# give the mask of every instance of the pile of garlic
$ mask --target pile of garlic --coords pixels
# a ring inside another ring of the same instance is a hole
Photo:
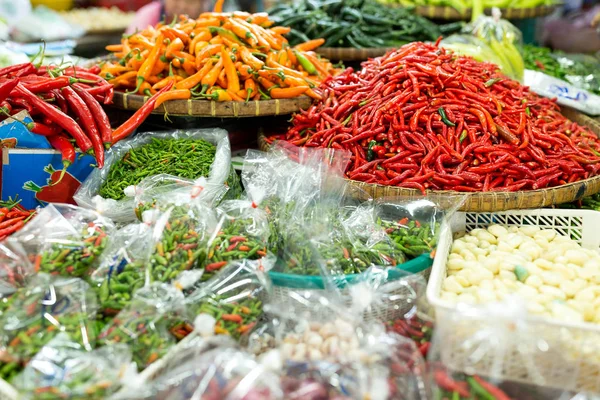
[[[441,299],[451,303],[465,303],[476,304],[502,300],[510,294],[516,294],[526,301],[528,311],[533,314],[569,322],[591,322],[600,323],[600,254],[596,251],[583,248],[576,242],[550,229],[541,229],[535,226],[513,227],[506,228],[500,225],[492,225],[485,229],[476,229],[454,241],[447,263],[447,276],[442,285]]]
[[[322,323],[318,323],[314,322],[306,325],[297,332],[291,332],[285,335],[283,342],[280,348],[283,358],[298,362],[307,361],[326,361],[335,363],[358,362],[366,364],[377,362],[381,357],[376,354],[371,354],[361,348],[359,339],[353,327],[350,323],[338,318],[332,322]]]

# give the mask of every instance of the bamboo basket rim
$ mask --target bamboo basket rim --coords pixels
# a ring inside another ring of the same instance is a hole
[[[493,191],[485,192],[468,192],[427,190],[426,195],[432,199],[441,198],[451,195],[459,195],[467,197],[460,210],[471,212],[481,212],[502,211],[514,209],[521,209],[542,208],[558,204],[573,202],[587,196],[600,192],[600,175],[568,184],[543,189],[508,192]],[[374,198],[379,198],[399,196],[410,198],[422,198],[423,194],[419,190],[400,187],[366,183],[345,178],[349,183],[365,192]],[[577,111],[563,107],[560,112],[572,121],[590,128],[596,135],[600,136],[600,122],[593,119]],[[261,150],[268,151],[271,146],[262,130],[258,133],[258,143]]]
[[[166,113],[171,116],[202,117],[232,118],[288,115],[309,107],[312,103],[312,99],[307,96],[303,95],[297,98],[287,99],[255,100],[246,102],[238,101],[230,101],[220,102],[208,100],[170,100],[164,103],[158,108],[152,111],[152,114],[158,114],[162,115]],[[120,109],[129,110],[137,110],[145,104],[149,97],[135,94],[129,94],[115,90],[114,97],[112,106]]]
[[[472,14],[472,8],[468,8],[461,12],[454,8],[449,6],[417,6],[414,10],[416,14],[422,16],[433,19],[452,20],[466,20],[471,18]],[[500,8],[503,18],[511,20],[520,19],[534,18],[546,16],[552,13],[561,4],[559,3],[549,5],[542,5],[530,8]],[[491,8],[487,8],[483,11],[488,15],[491,15]]]

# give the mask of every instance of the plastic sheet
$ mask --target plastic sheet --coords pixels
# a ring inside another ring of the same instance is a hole
[[[191,326],[186,323],[187,315],[183,301],[183,293],[166,284],[155,283],[136,291],[130,305],[122,310],[104,329],[98,337],[99,343],[103,345],[121,343],[128,345],[131,349],[133,360],[141,370],[161,358],[176,342],[179,336],[183,337],[182,330],[186,332],[191,331]]]
[[[134,292],[144,286],[146,282],[146,269],[154,246],[151,227],[146,224],[141,223],[128,225],[116,231],[109,239],[107,247],[101,259],[99,267],[90,274],[89,282],[97,293],[101,312],[106,316],[113,316],[130,303]]]
[[[22,229],[9,238],[9,243],[14,243],[21,246],[25,251],[34,267],[35,271],[44,272],[67,277],[85,277],[90,270],[98,265],[99,259],[107,244],[108,236],[112,234],[115,228],[112,222],[93,211],[79,207],[65,204],[51,204],[39,211],[35,217]]]
[[[91,350],[95,343],[96,336],[95,321],[97,307],[96,296],[87,283],[77,278],[68,278],[52,277],[46,274],[38,274],[25,288],[21,289],[13,296],[12,303],[0,320],[0,377],[8,381],[17,374],[38,352],[45,345],[62,332],[68,334],[71,340],[78,342],[85,350]]]
[[[85,349],[78,343],[72,341],[66,334],[59,334],[39,351],[23,371],[13,380],[13,384],[21,394],[21,398],[34,400],[43,398],[99,400],[104,399],[119,390],[124,379],[129,378],[136,370],[131,368],[131,354],[126,345],[116,344],[89,351]]]
[[[186,298],[186,304],[190,313],[194,319],[194,330],[203,337],[209,337],[215,335],[226,335],[238,341],[248,336],[263,315],[263,299],[268,298],[271,287],[271,283],[267,273],[272,263],[270,260],[244,261],[233,262],[223,269],[219,274],[189,293]]]
[[[213,338],[210,342],[205,340],[189,343],[178,352],[169,363],[163,367],[157,377],[145,384],[130,388],[122,393],[116,399],[140,400],[144,399],[167,400],[266,400],[283,399],[279,387],[278,376],[260,364],[249,354],[236,347],[231,341]]]
[[[134,202],[132,198],[126,197],[120,200],[102,198],[99,193],[110,172],[111,168],[125,156],[133,148],[138,148],[155,140],[182,139],[203,139],[215,145],[216,149],[213,163],[210,168],[210,172],[207,178],[209,183],[218,184],[227,184],[232,190],[234,197],[239,191],[239,179],[231,164],[231,154],[229,140],[226,131],[221,129],[208,129],[204,130],[157,132],[147,132],[122,141],[113,146],[111,152],[107,155],[104,168],[100,170],[95,170],[83,183],[74,196],[75,201],[81,206],[95,210],[117,222],[130,222],[134,220]],[[133,176],[130,182],[134,185],[140,182],[144,177],[137,178]],[[157,167],[156,174],[161,173],[161,168]]]

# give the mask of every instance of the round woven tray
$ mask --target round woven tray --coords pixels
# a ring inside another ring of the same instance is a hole
[[[472,9],[467,9],[462,13],[454,8],[446,6],[419,6],[414,9],[416,14],[432,19],[445,20],[467,20],[471,19],[472,13]],[[511,20],[533,18],[545,16],[550,14],[556,9],[557,5],[545,5],[532,8],[504,8],[500,9],[503,18]],[[487,15],[491,15],[491,9],[486,9],[485,12]]]
[[[563,203],[573,202],[587,196],[600,192],[600,175],[588,179],[564,185],[544,189],[512,192],[481,192],[427,191],[428,197],[433,201],[444,196],[460,194],[466,196],[466,200],[461,209],[462,211],[475,212],[487,212],[520,209],[541,208]],[[417,198],[422,198],[422,194],[419,190],[365,183],[360,181],[348,180],[351,184],[361,189],[374,198],[390,197]],[[600,136],[600,122],[571,109],[562,108],[562,114],[573,121],[590,128],[596,135]],[[261,131],[258,138],[258,143],[261,150],[268,151],[270,145]]]
[[[173,100],[165,102],[160,107],[153,111],[154,114],[165,114],[165,112],[172,116],[201,117],[220,117],[224,118],[241,117],[250,117],[284,115],[290,114],[299,110],[308,108],[312,104],[312,99],[307,96],[290,99],[252,101],[247,102],[235,101],[218,102],[206,100]],[[121,92],[115,92],[113,106],[127,110],[138,110],[148,99],[148,97],[134,94],[128,94]]]
[[[387,48],[366,48],[362,49],[352,48],[320,48],[316,50],[318,54],[328,59],[336,61],[362,61],[367,59],[381,56],[394,49],[393,47]]]

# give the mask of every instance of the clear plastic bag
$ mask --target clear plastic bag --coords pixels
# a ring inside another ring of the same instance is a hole
[[[121,394],[116,399],[139,400],[145,399],[164,400],[266,400],[283,399],[279,387],[278,376],[260,364],[249,354],[236,347],[233,342],[220,340],[214,342],[214,338],[209,341],[195,341],[192,345],[188,344],[180,349],[154,379],[136,388],[131,388]],[[186,356],[190,354],[194,357]]]
[[[34,270],[33,266],[30,262],[25,251],[18,241],[5,241],[0,244],[0,316],[7,310],[11,303],[12,295],[20,288],[24,287],[29,279],[34,276]]]
[[[85,349],[78,343],[71,340],[68,335],[59,334],[39,351],[23,371],[12,381],[23,399],[71,399],[102,400],[119,390],[124,379],[130,377],[133,372],[131,366],[131,355],[127,346],[123,344],[117,344],[103,347],[89,351]]]
[[[552,325],[527,320],[526,306],[518,298],[506,298],[505,301],[484,306],[471,306],[463,304],[452,310],[437,313],[436,322],[431,349],[428,357],[429,365],[429,380],[434,398],[483,399],[524,399],[524,383],[529,389],[537,387],[554,388],[554,394],[541,397],[556,399],[560,398],[566,388],[573,387],[579,372],[573,363],[568,361],[568,353],[562,342],[561,330]],[[514,383],[519,384],[509,390]]]
[[[165,284],[155,283],[142,288],[135,292],[131,304],[120,312],[103,330],[98,337],[99,343],[105,345],[119,343],[127,344],[131,349],[133,359],[140,371],[165,355],[172,346],[176,344],[177,340],[192,331],[191,327],[187,322],[187,314],[184,304],[183,294],[171,286]]]
[[[156,141],[172,140],[177,139],[203,140],[214,145],[214,160],[210,166],[210,171],[207,177],[209,183],[218,184],[226,184],[231,190],[230,196],[240,195],[239,179],[231,164],[231,154],[228,136],[226,131],[221,129],[207,129],[203,130],[159,132],[148,132],[120,142],[111,148],[111,152],[107,155],[104,168],[94,170],[77,191],[74,197],[75,201],[81,206],[95,210],[117,222],[130,222],[134,220],[134,200],[119,192],[131,185],[135,185],[148,176],[135,175],[127,177],[114,175],[115,182],[120,179],[117,190],[113,195],[117,200],[100,196],[101,191],[106,191],[107,180],[111,174],[112,168],[121,168],[124,174],[129,173],[122,169],[124,161],[127,156],[128,168],[136,166],[135,161],[128,161],[131,156],[131,151]],[[180,154],[165,154],[165,160],[173,162],[184,155]],[[166,173],[158,167],[153,174]]]
[[[215,335],[225,335],[239,341],[248,336],[263,315],[263,299],[268,298],[271,288],[271,283],[267,273],[272,263],[270,260],[243,260],[230,263],[216,276],[204,284],[189,292],[186,298],[186,303],[189,313],[194,319],[194,329],[200,336],[207,337]]]
[[[205,274],[205,268],[208,251],[208,241],[212,236],[217,225],[217,216],[210,204],[220,197],[217,193],[222,193],[223,185],[206,183],[202,178],[193,183],[162,175],[150,179],[140,185],[136,199],[136,214],[146,223],[151,224],[153,232],[152,237],[154,245],[147,273],[147,282],[170,282],[177,278],[186,287],[193,285],[196,281],[208,279],[212,273]]]
[[[87,283],[77,278],[57,278],[44,274],[38,274],[26,287],[19,290],[13,296],[12,303],[0,321],[0,378],[9,380],[13,377],[39,352],[41,348],[62,332],[67,333],[72,340],[77,342],[87,350],[91,350],[95,343],[96,337],[95,319],[97,307],[96,296]]]
[[[471,25],[470,30],[473,35],[488,44],[498,58],[502,61],[500,65],[503,73],[512,78],[517,80],[522,81],[525,67],[523,59],[521,55],[523,43],[522,34],[520,30],[508,21],[501,18],[501,13],[497,8],[493,8],[491,17],[483,15],[479,16]]]
[[[141,223],[128,225],[118,230],[110,236],[106,250],[102,256],[99,267],[90,274],[89,282],[95,290],[98,296],[100,310],[104,316],[113,316],[130,304],[134,292],[146,284],[146,269],[154,246],[151,227],[146,224]]]
[[[99,264],[99,258],[104,250],[109,237],[115,230],[114,224],[94,211],[66,204],[51,204],[39,211],[35,217],[22,229],[8,239],[10,243],[19,243],[27,254],[34,266],[35,271],[43,272],[68,277],[82,277],[87,276],[88,272]]]

